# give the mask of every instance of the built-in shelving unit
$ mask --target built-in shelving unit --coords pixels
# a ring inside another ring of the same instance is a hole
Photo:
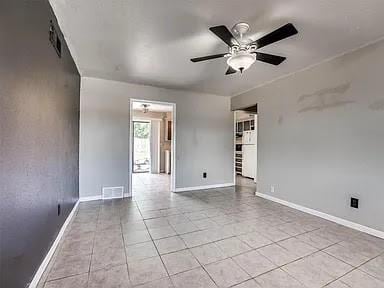
[[[244,119],[236,121],[236,146],[239,145],[243,145],[242,140],[243,132],[248,131],[255,130],[255,122],[254,118],[250,118],[248,119]],[[235,156],[235,170],[237,175],[242,175],[243,169],[243,154],[241,150],[236,149]]]

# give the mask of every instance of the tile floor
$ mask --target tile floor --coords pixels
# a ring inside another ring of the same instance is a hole
[[[70,287],[109,288],[121,287],[162,288],[168,287],[187,288],[235,287],[240,288],[262,287],[269,288],[292,287],[367,288],[384,287],[384,240],[358,232],[255,196],[251,187],[235,187],[175,194],[167,192],[142,193],[131,199],[87,202],[81,204],[40,284],[44,288],[66,288]]]
[[[246,187],[253,188],[255,192],[256,190],[256,184],[253,179],[248,178],[240,175],[236,175],[236,186]]]
[[[142,198],[145,199],[148,197],[153,197],[155,193],[156,195],[159,194],[169,193],[170,187],[171,175],[163,173],[158,174],[144,173],[132,173],[132,193],[135,198],[138,199]]]

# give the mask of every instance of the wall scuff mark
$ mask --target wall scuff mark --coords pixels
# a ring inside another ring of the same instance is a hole
[[[384,99],[380,99],[372,103],[368,106],[369,109],[375,111],[384,111]]]
[[[343,106],[349,104],[354,103],[354,101],[342,99],[345,94],[350,88],[351,84],[349,83],[344,83],[344,84],[333,87],[323,89],[313,93],[300,96],[297,102],[302,107],[298,111],[299,113],[311,111],[322,111],[330,108]]]

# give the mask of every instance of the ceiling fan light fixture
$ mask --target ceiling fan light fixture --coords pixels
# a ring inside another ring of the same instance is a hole
[[[151,105],[147,104],[142,104],[142,112],[144,113],[148,113],[149,111],[149,106]]]
[[[229,57],[227,61],[227,64],[231,67],[237,71],[243,72],[244,71],[248,69],[256,60],[256,56],[254,53],[250,53],[245,51],[241,51]]]

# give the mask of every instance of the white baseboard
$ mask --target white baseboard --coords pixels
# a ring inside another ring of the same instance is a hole
[[[256,196],[262,197],[263,198],[295,209],[304,212],[336,223],[365,233],[384,239],[384,232],[353,222],[325,213],[309,208],[284,200],[262,193],[256,192]]]
[[[203,190],[216,188],[220,188],[233,186],[236,184],[232,183],[224,183],[222,184],[216,184],[210,185],[198,186],[188,187],[176,188],[174,192],[183,192],[188,191]]]
[[[66,220],[62,226],[56,238],[48,252],[34,276],[31,282],[28,287],[31,288],[35,288],[37,287],[42,276],[48,265],[56,250],[61,239],[62,238],[67,227],[74,215],[79,203],[79,201],[78,200],[72,209]]]
[[[102,199],[102,195],[95,195],[97,196],[93,196],[81,197],[79,200],[79,202],[86,202],[91,201],[100,200]]]

